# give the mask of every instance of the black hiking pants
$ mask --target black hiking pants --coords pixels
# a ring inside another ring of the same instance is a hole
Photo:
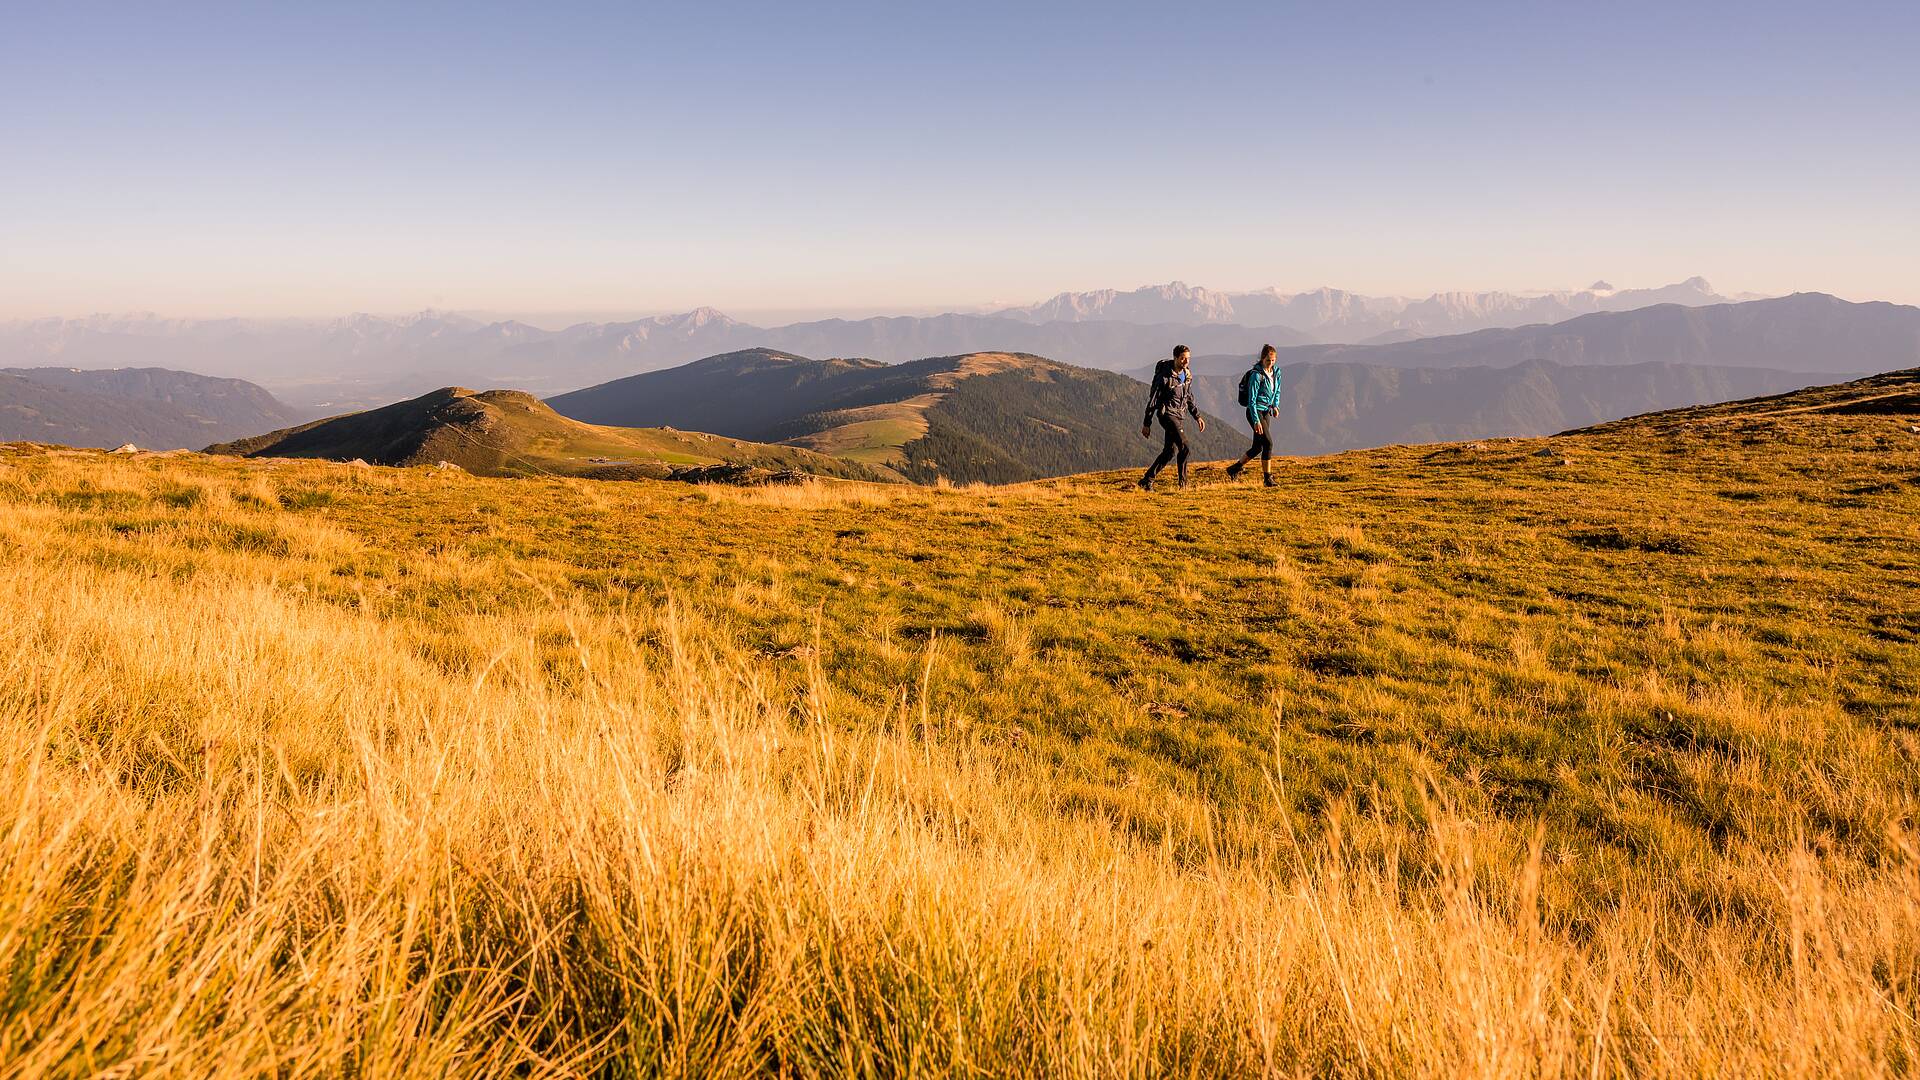
[[[1250,460],[1257,456],[1264,462],[1270,461],[1273,449],[1270,433],[1265,430],[1263,424],[1263,430],[1253,435],[1253,441],[1251,446],[1244,456],[1244,460]]]
[[[1163,412],[1159,414],[1159,423],[1164,433],[1163,449],[1146,473],[1146,479],[1150,481],[1171,461],[1177,459],[1178,480],[1183,484],[1187,481],[1187,464],[1190,451],[1181,422],[1177,415]]]

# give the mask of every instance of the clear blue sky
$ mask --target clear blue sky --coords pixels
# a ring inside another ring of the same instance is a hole
[[[1704,273],[1723,291],[1820,290],[1920,303],[1920,4],[1751,3],[1062,5],[772,4],[635,5],[0,3],[0,317],[137,309],[183,314],[315,314],[438,306],[503,310],[873,310],[1032,300],[1056,291],[1182,280],[1222,288],[1339,286],[1369,292],[1652,285]]]

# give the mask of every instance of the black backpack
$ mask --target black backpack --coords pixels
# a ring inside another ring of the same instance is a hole
[[[1251,397],[1251,380],[1255,373],[1254,369],[1244,372],[1238,386],[1237,403],[1243,407],[1249,406]]]

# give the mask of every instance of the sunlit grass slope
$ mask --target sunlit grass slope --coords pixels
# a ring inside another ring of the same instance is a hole
[[[19,450],[0,454],[0,1060],[10,1075],[353,1076],[767,1075],[1910,1076],[1920,1065],[1920,615],[1920,435],[1904,415],[1780,412],[1713,414],[1554,439],[1382,450],[1281,463],[1282,487],[1229,486],[1210,465],[1193,491],[1144,495],[1118,474],[1010,488],[945,490],[850,484],[743,491],[216,458]]]
[[[898,480],[898,474],[794,446],[770,445],[669,428],[623,428],[586,424],[562,416],[529,394],[511,390],[476,391],[451,387],[377,409],[331,417],[295,427],[207,447],[208,453],[254,457],[313,458],[401,466],[451,464],[484,476],[556,476],[607,479],[665,479],[680,467],[718,465],[872,481]]]

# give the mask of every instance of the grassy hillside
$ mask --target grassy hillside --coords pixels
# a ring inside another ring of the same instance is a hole
[[[1041,362],[980,371],[954,382],[926,412],[926,434],[902,447],[904,475],[923,484],[941,478],[964,482],[1004,483],[1113,467],[1143,468],[1159,452],[1160,436],[1157,425],[1150,440],[1142,440],[1137,432],[1147,396],[1144,384],[1112,374]],[[1188,421],[1188,437],[1198,458],[1234,456],[1249,440],[1229,424],[1214,417],[1205,433]]]
[[[792,434],[781,429],[799,418],[822,412],[909,397],[926,389],[917,375],[872,360],[856,359],[815,360],[778,350],[758,348],[716,355],[678,367],[632,376],[551,398],[547,403],[563,415],[588,423],[641,427],[673,426],[690,430],[712,431],[760,441],[774,441]]]
[[[1000,488],[835,485],[747,490],[348,468],[323,462],[21,450],[0,455],[0,798],[13,809],[0,854],[0,1057],[24,1075],[172,1072],[198,1075],[1901,1076],[1920,1059],[1920,458],[1912,374],[1863,387],[1547,439],[1366,451],[1282,463],[1279,489],[1227,484],[1212,465],[1189,492],[1138,493],[1130,471]]]
[[[1899,418],[1920,415],[1920,379],[1914,370],[1901,370],[1870,376],[1840,384],[1810,387],[1790,392],[1715,402],[1624,418],[1577,433],[1637,431],[1684,435],[1700,425],[1724,426],[1730,423],[1746,424],[1755,421],[1784,421],[1790,424],[1822,415]]]
[[[477,391],[448,387],[413,400],[209,447],[209,453],[257,457],[305,457],[398,466],[450,463],[474,473],[497,476],[563,475],[602,478],[666,478],[679,468],[728,464],[772,471],[796,470],[821,476],[885,481],[889,476],[864,465],[793,447],[764,445],[700,433],[595,426],[567,419],[524,392],[507,390]]]
[[[678,368],[638,375],[551,399],[555,410],[580,420],[641,426],[669,425],[798,446],[885,467],[917,482],[1008,483],[1136,464],[1143,467],[1159,449],[1140,440],[1137,427],[1145,405],[1146,385],[1117,374],[1065,365],[1027,354],[993,352],[931,358],[890,365],[867,360],[812,360],[775,350],[757,349],[712,357]],[[1243,435],[1216,421],[1209,433],[1189,432],[1201,456],[1227,456],[1244,448]]]

